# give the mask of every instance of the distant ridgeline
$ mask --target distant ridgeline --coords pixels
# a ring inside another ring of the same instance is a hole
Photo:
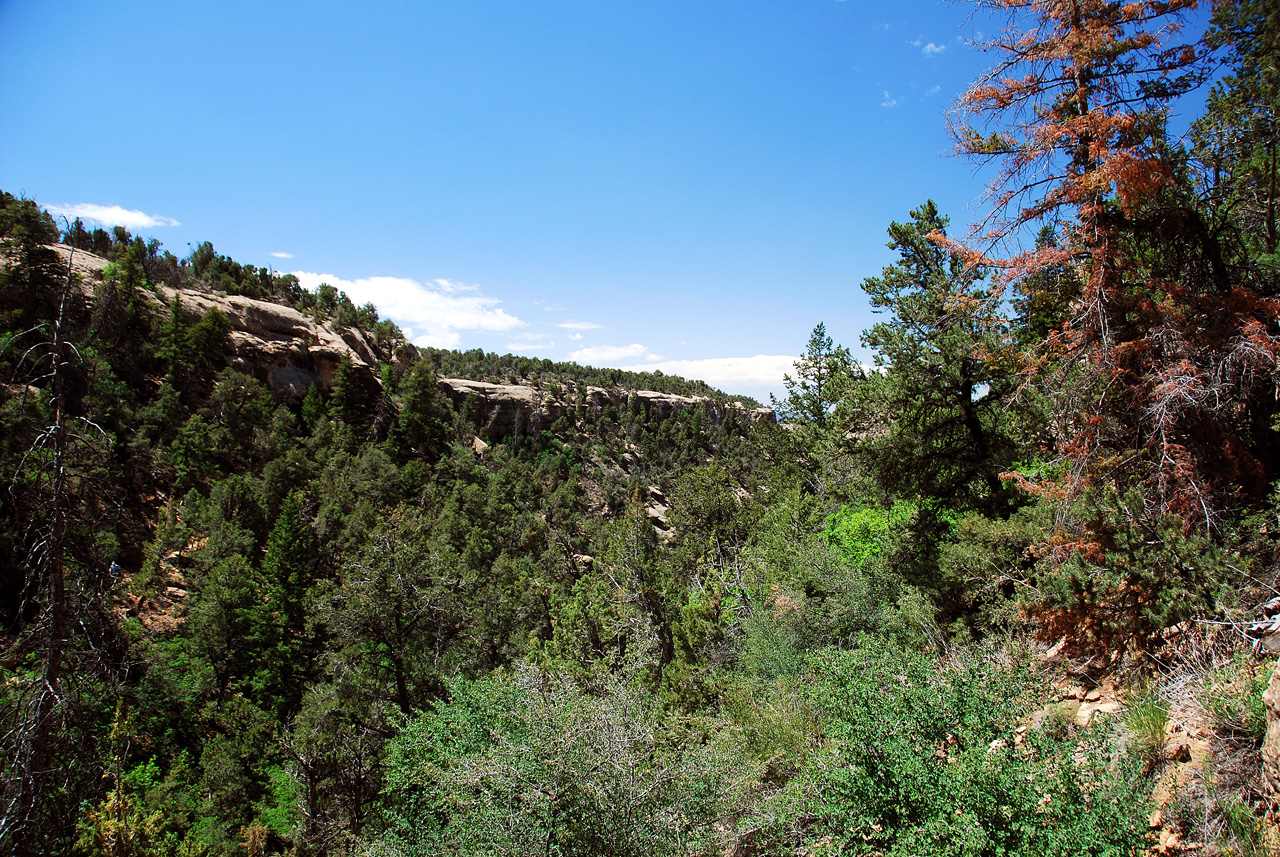
[[[550,382],[562,385],[569,382],[579,385],[635,391],[646,390],[683,396],[732,401],[750,408],[757,408],[761,404],[751,397],[740,395],[727,395],[701,380],[691,380],[659,372],[637,372],[607,368],[601,369],[570,362],[562,362],[512,355],[499,355],[475,349],[464,352],[427,347],[419,349],[422,357],[433,365],[442,377],[457,377],[493,383],[545,385]]]
[[[328,395],[345,360],[366,383],[395,384],[387,366],[410,364],[420,357],[443,379],[462,379],[495,385],[440,382],[442,389],[459,409],[466,408],[480,431],[488,437],[502,437],[525,426],[546,428],[574,409],[624,406],[638,393],[641,408],[656,407],[659,419],[704,400],[717,423],[729,409],[748,415],[751,422],[773,421],[772,412],[748,396],[730,396],[702,382],[656,372],[631,372],[473,349],[465,352],[409,345],[394,322],[380,317],[373,303],[358,306],[342,291],[323,283],[314,292],[303,289],[294,275],[240,263],[216,252],[210,242],[201,243],[187,259],[178,259],[153,239],[144,242],[123,228],[88,230],[77,218],[62,235],[63,244],[52,247],[65,267],[71,247],[75,249],[73,268],[81,277],[81,295],[90,313],[103,280],[119,282],[129,269],[136,269],[141,298],[155,314],[180,306],[193,323],[213,308],[225,315],[230,325],[226,356],[230,365],[263,381],[279,399],[299,401],[313,384]]]

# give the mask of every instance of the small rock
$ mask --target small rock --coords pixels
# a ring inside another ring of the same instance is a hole
[[[1074,722],[1078,727],[1083,728],[1087,727],[1096,708],[1092,705],[1088,703],[1082,703],[1076,713]]]
[[[1168,760],[1175,762],[1185,762],[1190,761],[1191,755],[1189,742],[1184,739],[1178,739],[1169,743],[1165,748],[1165,755]]]
[[[1083,688],[1077,685],[1069,687],[1064,693],[1063,696],[1063,700],[1078,700],[1083,698],[1085,694]]]
[[[1102,693],[1100,689],[1095,687],[1087,692],[1084,697],[1085,702],[1098,702],[1102,697]]]
[[[1163,825],[1163,818],[1161,809],[1156,809],[1151,814],[1148,821],[1148,827],[1153,830],[1160,829]]]

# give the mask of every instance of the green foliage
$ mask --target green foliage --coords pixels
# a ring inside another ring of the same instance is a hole
[[[869,567],[873,562],[880,561],[893,550],[894,535],[908,525],[917,512],[917,504],[900,499],[887,509],[865,507],[855,510],[843,505],[836,513],[828,517],[824,534],[833,545],[837,546],[848,560],[860,568]]]
[[[800,772],[780,795],[770,837],[774,843],[854,854],[1035,854],[1058,855],[1131,853],[1146,840],[1146,785],[1123,757],[1114,756],[1105,727],[1094,728],[1066,742],[1034,729],[1019,743],[1013,729],[1035,695],[1035,682],[1027,663],[980,659],[940,668],[928,658],[911,652],[887,650],[873,639],[865,639],[850,651],[822,650],[812,657],[806,692],[822,737]]]
[[[382,843],[386,853],[411,854],[466,853],[577,855],[666,855],[699,853],[716,841],[712,824],[728,786],[726,764],[709,747],[664,745],[658,738],[656,715],[634,690],[613,679],[589,694],[562,678],[521,668],[513,675],[496,675],[478,682],[452,684],[449,701],[409,722],[389,749],[387,787],[392,800],[391,826]]]
[[[1032,608],[1049,620],[1048,634],[1069,637],[1080,647],[1121,652],[1130,641],[1142,645],[1154,635],[1201,612],[1215,613],[1226,583],[1235,578],[1246,561],[1202,532],[1188,532],[1175,516],[1152,514],[1141,491],[1133,487],[1122,494],[1111,486],[1088,494],[1076,511],[1087,539],[1060,562],[1041,562]]]
[[[855,367],[847,348],[835,346],[823,323],[819,323],[812,332],[804,354],[795,362],[795,377],[784,375],[784,386],[788,393],[782,401],[772,400],[780,421],[810,425],[818,429],[825,428],[830,417],[846,393],[855,376]]]
[[[427,361],[418,361],[403,379],[399,388],[400,408],[388,442],[399,458],[415,457],[434,463],[442,456],[455,435],[452,409],[437,385],[436,376]]]
[[[1166,728],[1169,716],[1169,703],[1161,694],[1158,688],[1152,687],[1129,701],[1124,710],[1123,717],[1125,727],[1133,739],[1140,753],[1150,764],[1154,764],[1160,760],[1166,739]]]
[[[1002,483],[999,475],[1014,459],[1017,449],[1005,410],[1020,382],[1007,349],[1008,329],[999,311],[998,298],[983,286],[984,273],[942,242],[948,222],[932,201],[912,211],[910,223],[891,223],[889,248],[899,251],[900,260],[862,283],[874,309],[891,315],[863,333],[863,344],[873,349],[878,370],[856,386],[850,408],[869,429],[856,445],[856,456],[871,470],[882,489],[896,496],[919,496],[958,510],[975,509],[988,513],[1003,513],[1014,501],[1014,491]]]

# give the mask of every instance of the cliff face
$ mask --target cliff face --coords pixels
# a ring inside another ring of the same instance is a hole
[[[335,330],[326,324],[317,322],[291,307],[237,296],[218,296],[200,292],[166,289],[166,297],[171,300],[176,293],[186,311],[197,317],[213,306],[226,314],[231,323],[229,363],[234,367],[263,381],[278,396],[288,399],[302,397],[313,383],[326,392],[330,389],[342,360],[348,359],[356,369],[377,377],[377,367],[381,359],[392,360],[392,355],[380,355],[357,328]]]
[[[343,359],[380,384],[379,362],[396,362],[398,355],[377,348],[356,328],[336,329],[283,304],[196,290],[161,287],[158,294],[142,293],[158,313],[164,313],[175,296],[193,322],[212,307],[227,315],[231,328],[227,358],[231,366],[264,382],[277,397],[291,401],[302,397],[313,383],[328,393]],[[577,406],[577,391],[557,394],[532,386],[490,383],[447,377],[438,383],[458,411],[468,413],[480,436],[496,440],[522,431],[536,432],[550,428],[560,418],[571,415]],[[620,409],[628,406],[631,395],[661,421],[676,413],[704,402],[713,423],[720,424],[732,411],[756,425],[776,422],[772,408],[749,409],[737,404],[659,392],[585,387],[582,405],[592,414],[609,407]],[[107,259],[77,249],[72,260],[72,269],[81,275],[85,300],[91,303]],[[69,249],[63,245],[56,245],[65,263]]]
[[[549,429],[559,419],[574,413],[576,393],[557,395],[531,386],[495,384],[455,378],[444,378],[439,381],[440,388],[451,400],[458,411],[469,415],[479,435],[493,440],[521,432],[534,432]],[[678,412],[704,402],[712,420],[718,424],[732,412],[740,414],[753,424],[772,424],[776,419],[771,408],[748,409],[735,403],[718,403],[706,397],[689,397],[652,391],[634,391],[638,403],[663,421]],[[608,407],[621,408],[628,406],[633,393],[627,390],[585,387],[582,405],[593,414]]]
[[[193,322],[211,307],[227,315],[231,328],[227,358],[231,366],[264,382],[276,396],[288,400],[301,398],[312,384],[318,384],[325,393],[331,388],[341,362],[347,358],[356,369],[378,380],[379,361],[395,362],[395,355],[378,351],[357,328],[335,329],[328,324],[319,322],[288,306],[272,302],[195,290],[161,287],[157,294],[142,292],[157,312],[166,312],[175,295]],[[85,299],[91,303],[103,269],[109,261],[86,251],[76,250],[72,260],[72,269],[81,276]],[[63,244],[56,247],[65,262],[69,251]]]

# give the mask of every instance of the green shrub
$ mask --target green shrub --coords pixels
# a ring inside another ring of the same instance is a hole
[[[1249,651],[1236,653],[1233,659],[1207,675],[1201,695],[1201,701],[1218,731],[1238,740],[1252,741],[1259,746],[1265,736],[1267,723],[1265,707],[1262,698],[1270,678],[1274,664],[1272,660],[1257,662]]]
[[[1066,855],[1134,853],[1145,841],[1146,784],[1135,762],[1117,751],[1105,723],[1077,734],[1069,741],[1051,731],[1031,730],[1019,741],[1015,731],[1039,689],[1035,676],[1026,660],[1003,661],[992,656],[943,667],[926,655],[888,648],[873,638],[865,638],[851,651],[824,650],[813,655],[806,697],[815,710],[822,734],[801,771],[762,812],[773,846],[813,853],[821,844],[839,854],[929,855]]]
[[[1131,700],[1123,712],[1123,722],[1139,753],[1149,763],[1154,764],[1159,761],[1165,743],[1169,712],[1169,703],[1159,692],[1157,688],[1151,688]]]
[[[711,845],[725,782],[725,764],[707,748],[664,746],[651,707],[624,683],[607,678],[594,694],[586,692],[560,676],[544,676],[524,666],[514,676],[497,674],[476,682],[458,681],[450,685],[450,700],[411,720],[389,747],[387,775],[389,826],[374,851],[407,855],[475,854],[610,855],[670,855],[702,852]]]

